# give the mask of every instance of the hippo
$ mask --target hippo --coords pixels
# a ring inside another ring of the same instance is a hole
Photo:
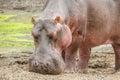
[[[42,11],[38,19],[36,21],[33,17],[31,22],[35,25],[32,29],[32,34],[34,41],[35,49],[34,53],[30,56],[29,63],[29,69],[30,71],[39,73],[44,74],[59,74],[63,72],[83,72],[87,71],[89,58],[90,58],[91,48],[101,45],[106,44],[110,44],[112,45],[115,52],[115,70],[118,71],[120,70],[120,0],[46,0]],[[79,51],[79,60],[76,64],[76,59],[77,51]]]

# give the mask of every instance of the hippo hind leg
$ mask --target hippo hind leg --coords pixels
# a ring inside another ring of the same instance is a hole
[[[116,43],[116,42],[112,44],[115,54],[115,69],[116,71],[120,71],[120,40],[119,43]]]
[[[88,62],[90,58],[91,48],[87,48],[83,46],[79,48],[79,61],[77,67],[77,71],[81,73],[86,73],[87,71],[88,66]]]

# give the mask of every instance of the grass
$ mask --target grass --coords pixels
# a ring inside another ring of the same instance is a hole
[[[32,24],[27,24],[19,22],[18,22],[9,19],[16,17],[15,16],[17,15],[6,15],[0,14],[0,47],[33,47],[33,41],[31,35]]]

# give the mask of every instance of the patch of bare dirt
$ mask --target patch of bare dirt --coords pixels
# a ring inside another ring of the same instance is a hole
[[[92,53],[91,58],[89,62],[89,66],[88,73],[84,74],[80,73],[63,73],[59,75],[44,75],[31,72],[28,71],[28,60],[30,55],[32,54],[33,50],[31,49],[24,49],[20,48],[22,49],[0,49],[1,50],[0,55],[0,80],[120,80],[120,75],[119,77],[120,73],[119,72],[115,73],[113,73],[114,69],[114,54],[112,53]]]

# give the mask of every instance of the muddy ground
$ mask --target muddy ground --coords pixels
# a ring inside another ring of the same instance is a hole
[[[33,49],[12,48],[7,48],[9,49],[3,48],[1,48],[0,51],[1,51],[0,54],[0,80],[120,80],[120,74],[119,72],[115,73],[113,73],[114,71],[114,54],[112,53],[93,53],[91,54],[91,58],[89,62],[89,66],[88,73],[84,74],[80,73],[63,73],[59,75],[44,75],[31,72],[28,71],[28,60],[30,55],[32,54],[33,50]]]

